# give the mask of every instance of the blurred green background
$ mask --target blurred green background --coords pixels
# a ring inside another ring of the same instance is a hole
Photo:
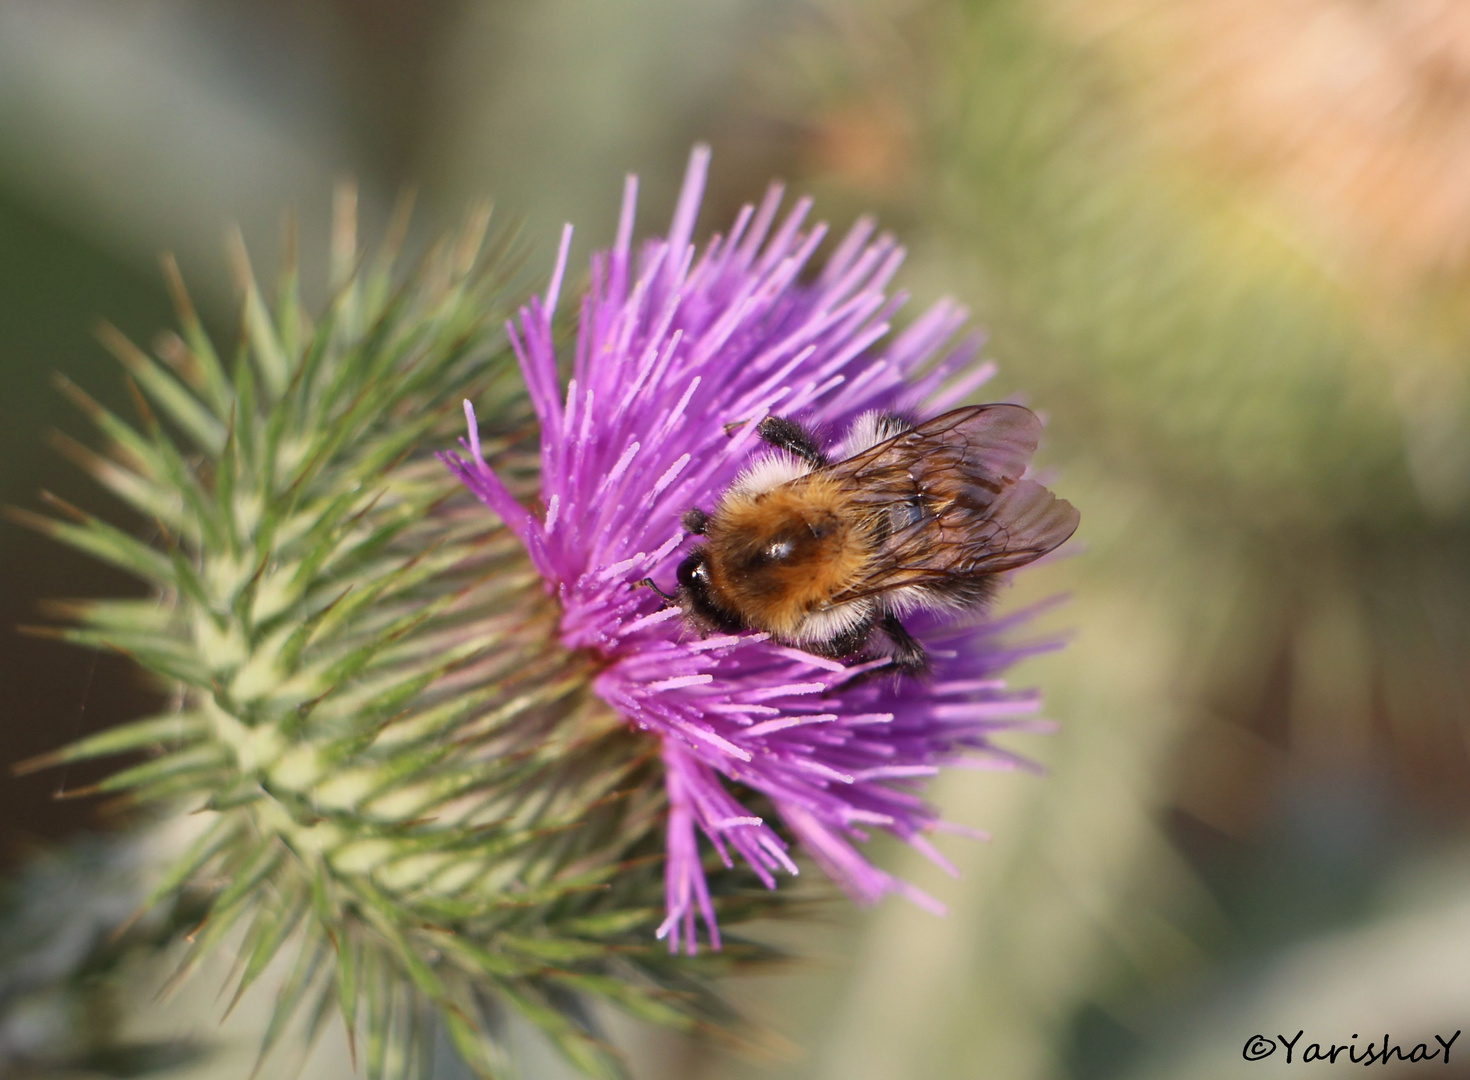
[[[774,175],[812,194],[835,225],[872,210],[908,244],[915,303],[954,293],[989,331],[997,397],[1019,393],[1051,419],[1043,461],[1084,516],[1075,555],[1023,574],[1004,604],[1070,593],[1032,632],[1070,634],[1069,647],[1016,671],[1016,682],[1043,686],[1060,734],[1015,740],[1049,775],[946,775],[932,792],[951,820],[993,832],[990,844],[947,843],[965,876],[954,882],[888,846],[878,856],[951,906],[943,920],[897,902],[782,931],[810,960],[794,973],[733,988],[792,1044],[788,1055],[759,1063],[621,1024],[637,1075],[656,1080],[1277,1076],[1284,1055],[1249,1065],[1240,1048],[1256,1032],[1343,1043],[1390,1033],[1407,1047],[1470,1022],[1470,9],[1458,0],[508,0],[2,0],[0,41],[0,502],[36,508],[41,488],[116,513],[49,445],[52,429],[82,430],[49,382],[55,370],[124,406],[126,387],[91,332],[103,317],[143,342],[171,322],[155,256],[173,250],[211,322],[228,337],[233,304],[220,242],[226,222],[240,222],[258,268],[273,263],[284,209],[300,219],[305,280],[322,280],[332,181],[357,177],[369,236],[402,186],[418,187],[422,236],[450,225],[469,200],[491,194],[541,258],[570,219],[584,252],[609,241],[623,172],[643,175],[642,225],[664,222],[691,143],[712,143],[715,170],[700,229],[718,229]],[[105,945],[111,907],[129,911],[127,844],[92,840],[41,856],[49,841],[109,828],[109,807],[51,798],[92,773],[0,779],[7,894],[0,909],[0,1075],[129,1076],[150,1065],[196,1080],[247,1076],[262,1004],[243,1006],[221,1027],[214,988],[156,1004],[150,960]],[[22,759],[147,708],[147,692],[122,663],[14,633],[44,598],[126,589],[123,581],[8,524],[0,527],[0,762]],[[113,1030],[143,1046],[188,1036],[205,1052],[105,1058],[91,1051]],[[340,1042],[327,1039],[302,1075],[350,1076]],[[526,1075],[561,1078],[566,1068],[528,1043]],[[1436,1075],[1470,1077],[1469,1044],[1453,1062]]]

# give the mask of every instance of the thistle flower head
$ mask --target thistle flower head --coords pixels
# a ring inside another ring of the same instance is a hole
[[[525,508],[486,462],[470,411],[469,458],[445,456],[450,468],[519,536],[560,607],[560,642],[596,657],[595,692],[635,728],[658,740],[669,798],[665,879],[667,914],[658,934],[693,953],[698,915],[716,946],[720,939],[695,827],[729,867],[737,855],[771,888],[778,872],[796,873],[788,835],[855,899],[866,904],[894,892],[937,910],[937,902],[869,862],[853,844],[886,830],[952,871],[926,835],[947,828],[919,795],[925,781],[949,764],[1008,769],[1020,760],[992,743],[995,733],[1027,725],[1038,697],[1007,690],[997,674],[1023,652],[998,643],[1004,622],[920,619],[914,627],[935,661],[925,681],[860,678],[884,662],[850,665],[809,655],[754,633],[700,637],[638,581],[650,576],[668,585],[686,536],[679,519],[690,507],[711,505],[759,451],[756,428],[767,415],[795,416],[835,441],[861,414],[878,409],[928,416],[960,401],[989,377],[992,368],[974,365],[978,339],[954,340],[967,315],[943,301],[895,336],[890,323],[905,297],[884,294],[905,253],[866,218],[855,224],[816,273],[810,269],[827,227],[807,224],[808,199],[781,217],[779,185],[700,250],[691,242],[709,157],[702,147],[693,156],[668,235],[632,250],[636,181],[628,180],[615,244],[592,260],[590,289],[581,303],[569,381],[563,391],[553,323],[571,238],[567,229],[547,294],[522,309],[511,337],[540,426],[541,507]],[[763,794],[784,829],[746,807],[741,790]]]
[[[588,1003],[599,998],[649,1021],[717,1033],[743,1030],[708,976],[777,954],[728,932],[741,919],[787,908],[776,874],[795,871],[793,840],[861,902],[896,891],[933,906],[921,893],[868,863],[855,844],[884,829],[942,862],[926,837],[942,825],[920,796],[924,780],[945,764],[1016,765],[990,737],[1025,722],[1037,699],[1006,691],[996,675],[1019,654],[998,643],[1004,622],[915,622],[933,661],[929,679],[898,683],[746,633],[699,638],[639,580],[669,582],[688,507],[711,504],[750,459],[763,416],[798,416],[836,437],[865,410],[936,411],[964,396],[990,373],[973,367],[975,341],[951,345],[964,313],[943,303],[894,337],[888,323],[902,300],[883,296],[902,251],[861,221],[815,275],[808,270],[824,230],[805,227],[806,202],[778,221],[778,189],[697,254],[690,242],[707,160],[696,152],[669,236],[632,253],[633,185],[613,250],[595,259],[564,392],[552,322],[568,255],[565,241],[549,291],[501,335],[511,280],[482,250],[484,217],[401,275],[391,241],[378,259],[359,258],[350,204],[336,216],[332,302],[314,318],[304,309],[291,263],[271,304],[240,255],[241,337],[234,364],[223,361],[171,270],[183,333],[161,337],[156,359],[114,334],[105,335],[136,383],[141,424],[130,424],[66,385],[109,442],[105,455],[68,443],[81,465],[153,524],[146,539],[56,500],[60,518],[17,512],[22,521],[128,571],[152,587],[149,600],[69,602],[67,640],[131,655],[170,691],[167,710],[54,753],[32,766],[129,752],[145,756],[97,785],[193,824],[194,841],[156,867],[146,909],[187,897],[204,915],[183,952],[182,978],[213,950],[238,943],[234,1000],[291,954],[261,1046],[264,1059],[300,1014],[310,1038],[334,1012],[365,1049],[369,1075],[426,1075],[445,1039],[479,1075],[504,1076],[506,1014],[522,1015],[590,1075],[623,1075]],[[483,404],[450,474],[429,453],[453,440],[466,397]],[[720,952],[691,957],[701,916]],[[529,412],[541,422],[539,455],[522,449]],[[717,872],[706,850],[754,872]],[[518,358],[527,393],[511,385]]]

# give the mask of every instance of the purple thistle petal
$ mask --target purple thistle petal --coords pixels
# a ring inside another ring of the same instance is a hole
[[[565,394],[560,387],[551,320],[566,269],[571,229],[565,232],[545,299],[531,299],[510,334],[541,429],[543,517],[521,506],[482,458],[469,405],[468,459],[443,454],[448,467],[519,536],[562,608],[561,637],[566,647],[595,650],[604,662],[593,689],[632,725],[661,739],[669,796],[664,936],[672,951],[696,949],[696,923],[702,919],[715,948],[720,940],[695,828],[730,867],[737,855],[771,888],[777,871],[797,872],[779,833],[740,804],[726,780],[761,792],[821,868],[862,904],[895,892],[938,912],[938,901],[868,863],[855,846],[870,828],[884,828],[948,871],[954,870],[923,834],[948,830],[918,792],[944,766],[1014,769],[1030,764],[992,744],[993,734],[1036,724],[1037,695],[1008,691],[997,673],[1016,660],[1052,646],[1002,647],[999,636],[1031,613],[948,625],[933,617],[913,621],[934,662],[925,682],[854,677],[878,664],[845,666],[749,633],[701,638],[638,581],[650,575],[668,589],[685,540],[680,516],[692,506],[711,507],[759,448],[754,429],[767,414],[794,415],[835,441],[861,413],[880,408],[931,414],[967,396],[994,371],[974,364],[980,338],[956,339],[967,312],[944,300],[895,337],[888,327],[903,299],[883,292],[903,259],[903,249],[865,217],[854,225],[818,275],[802,281],[826,226],[805,226],[809,199],[778,219],[783,188],[773,184],[759,207],[745,206],[727,237],[714,236],[699,254],[691,243],[710,158],[702,146],[693,153],[667,240],[647,240],[634,255],[635,178],[627,179],[614,248],[592,257],[590,292],[581,300],[578,335]]]

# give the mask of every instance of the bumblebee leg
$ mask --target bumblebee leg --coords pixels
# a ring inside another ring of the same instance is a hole
[[[919,674],[926,670],[928,663],[927,654],[922,644],[908,632],[895,615],[889,613],[883,617],[881,625],[884,632],[892,641],[896,650],[893,655],[893,667],[902,673]]]
[[[787,451],[804,460],[814,468],[824,467],[830,463],[809,431],[797,422],[782,417],[768,416],[757,428],[757,435],[768,444]]]
[[[695,507],[686,511],[682,517],[681,522],[684,529],[692,535],[704,535],[709,522],[709,515],[699,508]]]
[[[830,642],[833,657],[839,657],[851,656],[860,653],[866,644],[871,634],[872,624],[868,623],[851,628]]]

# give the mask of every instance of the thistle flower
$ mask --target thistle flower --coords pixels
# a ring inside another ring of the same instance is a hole
[[[954,303],[941,302],[895,337],[889,322],[905,298],[883,294],[905,253],[864,218],[854,226],[815,275],[809,270],[827,227],[804,227],[811,202],[803,198],[778,224],[779,185],[699,252],[691,242],[709,155],[702,147],[693,154],[667,238],[632,249],[636,180],[627,183],[615,245],[592,259],[590,291],[581,304],[570,379],[563,396],[553,325],[571,237],[567,228],[547,293],[521,310],[511,338],[540,426],[540,510],[527,510],[487,461],[468,402],[468,458],[444,456],[451,469],[519,537],[560,608],[561,645],[596,658],[595,692],[634,728],[657,740],[669,798],[665,873],[667,914],[658,931],[672,950],[695,951],[697,915],[717,948],[721,939],[695,826],[728,868],[737,854],[769,889],[779,872],[796,873],[788,835],[857,901],[869,904],[892,892],[939,911],[938,902],[868,861],[854,845],[876,828],[895,835],[953,873],[927,834],[950,829],[919,796],[925,780],[949,764],[1008,769],[1021,761],[991,741],[996,733],[1035,726],[1036,694],[1008,692],[997,673],[1027,651],[999,644],[1005,620],[946,625],[931,616],[914,627],[935,661],[926,681],[859,678],[884,662],[846,666],[749,633],[700,638],[638,581],[650,575],[668,584],[684,534],[681,513],[714,502],[757,451],[756,426],[767,415],[795,416],[836,438],[862,413],[877,409],[929,415],[962,400],[991,375],[990,365],[974,366],[978,339],[953,340],[967,317]],[[741,802],[743,790],[764,795],[785,831]]]
[[[225,942],[238,947],[233,1001],[287,953],[294,957],[261,1042],[263,1060],[300,1014],[309,1040],[337,1013],[373,1075],[429,1075],[442,1034],[481,1076],[505,1075],[505,1016],[518,1012],[591,1076],[623,1075],[589,1005],[598,998],[649,1021],[740,1038],[746,1033],[710,976],[779,955],[729,932],[740,920],[790,909],[789,891],[770,891],[777,872],[795,872],[792,838],[861,902],[894,892],[937,906],[860,855],[865,829],[887,829],[943,864],[926,835],[944,827],[919,792],[941,765],[1015,766],[991,735],[1027,724],[1037,697],[1007,692],[996,674],[1024,651],[998,644],[1008,622],[914,625],[934,660],[931,681],[894,684],[749,634],[699,639],[635,581],[668,576],[681,510],[719,494],[753,451],[754,422],[777,408],[840,430],[868,408],[941,409],[984,381],[973,340],[950,346],[964,313],[943,303],[884,345],[898,303],[882,294],[903,253],[861,221],[812,280],[802,281],[823,229],[802,230],[806,202],[777,226],[778,189],[696,259],[690,241],[708,156],[696,151],[669,237],[632,258],[633,184],[613,251],[595,260],[568,391],[560,392],[552,320],[568,256],[565,239],[550,289],[502,336],[513,280],[501,255],[483,253],[483,215],[403,276],[395,263],[401,216],[378,258],[359,256],[350,198],[338,208],[330,305],[316,320],[305,312],[290,259],[270,305],[238,248],[241,344],[232,366],[221,360],[171,267],[183,334],[160,338],[157,360],[110,331],[103,336],[135,381],[138,428],[62,383],[110,442],[106,455],[66,444],[92,476],[153,522],[148,541],[55,499],[59,519],[16,511],[22,521],[128,571],[153,587],[148,601],[68,601],[63,639],[132,656],[171,692],[168,710],[61,750],[26,767],[125,753],[146,755],[96,786],[195,825],[194,841],[155,877],[143,909],[201,910],[175,984]],[[453,441],[463,400],[483,403],[450,472],[430,452]],[[699,917],[719,950],[694,954]],[[539,455],[526,445],[531,412],[541,422]],[[770,802],[774,820],[751,809],[751,791]],[[700,856],[700,833],[730,870]]]

